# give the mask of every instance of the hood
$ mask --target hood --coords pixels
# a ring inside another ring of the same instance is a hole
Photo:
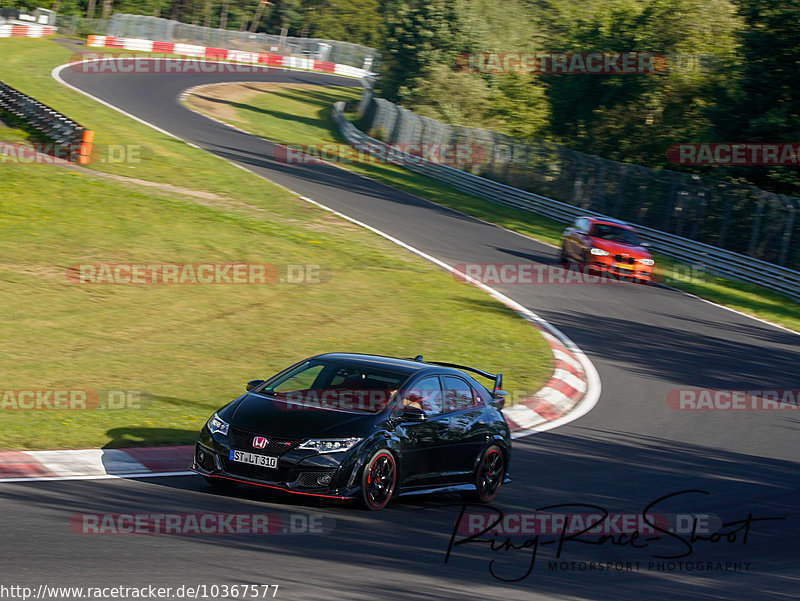
[[[220,416],[233,427],[268,436],[284,438],[322,438],[345,437],[364,437],[370,432],[375,421],[381,417],[377,414],[352,412],[329,409],[308,408],[301,405],[287,403],[264,395],[248,393],[232,404]]]
[[[609,240],[597,238],[591,238],[593,247],[599,248],[607,251],[613,255],[619,254],[624,255],[628,255],[637,258],[651,258],[649,252],[643,247],[636,245],[630,245]]]

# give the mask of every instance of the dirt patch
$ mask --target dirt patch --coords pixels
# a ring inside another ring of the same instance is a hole
[[[155,189],[158,193],[189,197],[199,204],[215,208],[220,208],[247,215],[264,215],[266,209],[243,202],[224,197],[211,192],[191,189],[164,183],[150,181],[97,171],[68,162],[55,159],[49,155],[35,151],[33,146],[26,141],[14,143],[18,146],[23,146],[35,152],[40,163],[55,167],[63,168],[95,178],[107,179],[133,186]],[[4,164],[0,160],[0,165]]]
[[[176,195],[192,197],[197,203],[207,207],[219,208],[251,216],[264,214],[266,209],[220,196],[210,192],[189,189],[164,183],[159,183],[112,174],[103,173],[70,164],[65,167],[88,175],[110,179],[123,183],[138,186],[153,188],[162,193],[171,193]]]
[[[212,84],[193,90],[186,98],[187,103],[195,110],[224,121],[236,121],[235,103],[245,103],[259,94],[283,88],[300,89],[311,89],[319,87],[309,84],[273,83],[268,82],[245,82],[241,83],[232,83]]]

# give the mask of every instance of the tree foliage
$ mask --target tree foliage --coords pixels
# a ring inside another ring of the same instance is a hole
[[[303,9],[304,13],[303,20],[304,34],[313,37],[332,39],[346,41],[372,47],[379,47],[386,32],[381,12],[381,0],[351,0],[347,2],[342,2],[338,0],[313,0],[304,3]]]
[[[667,162],[665,151],[673,144],[704,142],[800,142],[800,47],[796,31],[800,16],[800,0],[769,2],[762,0],[274,0],[265,7],[255,30],[275,34],[285,27],[290,35],[335,39],[375,47],[381,51],[379,94],[420,113],[455,124],[487,128],[524,138],[541,138],[616,160],[658,167],[688,169],[800,196],[800,177],[790,167],[677,167]],[[474,52],[651,52],[667,56],[669,72],[655,75],[553,75],[541,73],[472,73],[459,71],[459,55]],[[252,27],[261,0],[114,0],[114,11],[175,18],[185,22],[242,30]],[[57,7],[61,14],[87,15],[98,17],[111,0],[20,0],[23,6]]]
[[[737,84],[713,111],[716,137],[730,141],[785,143],[797,144],[800,139],[800,79],[797,72],[800,67],[800,46],[798,42],[797,25],[800,20],[800,2],[793,0],[781,2],[763,2],[756,0],[738,0],[738,11],[744,23],[737,36],[741,61],[736,66]],[[731,175],[765,188],[800,196],[800,178],[795,170],[787,167],[751,167],[730,170]]]
[[[393,2],[386,14],[387,36],[382,47],[383,55],[380,85],[380,92],[389,99],[402,102],[412,100],[416,88],[424,85],[426,79],[436,65],[452,69],[456,64],[456,57],[463,52],[468,52],[475,47],[479,39],[476,24],[470,20],[464,0],[422,0],[417,2]]]

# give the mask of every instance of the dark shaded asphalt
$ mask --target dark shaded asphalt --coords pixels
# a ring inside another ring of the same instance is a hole
[[[376,515],[343,507],[274,497],[255,490],[242,490],[229,497],[212,494],[198,477],[160,478],[137,481],[74,481],[0,485],[3,502],[0,525],[9,550],[0,560],[4,574],[17,573],[20,583],[131,584],[253,583],[282,585],[278,599],[485,599],[794,599],[800,587],[798,568],[797,463],[800,414],[781,412],[684,412],[667,408],[666,393],[677,388],[799,389],[800,337],[658,286],[610,285],[538,285],[497,287],[561,329],[591,357],[602,379],[603,393],[596,408],[582,419],[550,432],[515,441],[513,479],[496,505],[506,512],[529,512],[550,504],[593,504],[614,512],[640,513],[650,502],[676,491],[700,490],[660,503],[654,511],[713,514],[724,522],[775,516],[784,520],[757,522],[720,542],[695,541],[682,566],[653,556],[680,556],[690,547],[666,535],[643,546],[566,542],[560,554],[566,570],[551,570],[557,547],[543,539],[532,573],[517,583],[501,582],[489,573],[490,560],[498,577],[523,577],[531,558],[530,551],[492,551],[480,544],[458,546],[447,565],[443,561],[459,498],[448,496],[401,501]],[[272,144],[219,125],[182,107],[174,100],[186,87],[219,81],[278,81],[327,84],[348,82],[328,76],[281,72],[234,75],[96,75],[64,70],[63,79],[128,112],[306,196],[371,225],[449,263],[556,262],[556,250],[333,167],[285,165],[272,160]],[[66,523],[77,512],[132,512],[265,512],[319,514],[336,521],[331,534],[279,536],[88,536],[71,533]],[[599,571],[608,562],[631,562],[631,570]],[[738,564],[740,571],[725,570],[726,562]]]

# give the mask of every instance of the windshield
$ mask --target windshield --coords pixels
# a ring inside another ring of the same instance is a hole
[[[639,239],[636,233],[629,229],[607,224],[596,224],[592,230],[590,235],[596,238],[602,239],[624,244],[635,246],[641,245]]]
[[[394,371],[355,364],[320,360],[311,360],[303,363],[290,371],[267,382],[260,392],[271,395],[275,400],[310,409],[326,409],[370,413],[376,413],[385,409],[394,394],[408,378],[407,374]]]

